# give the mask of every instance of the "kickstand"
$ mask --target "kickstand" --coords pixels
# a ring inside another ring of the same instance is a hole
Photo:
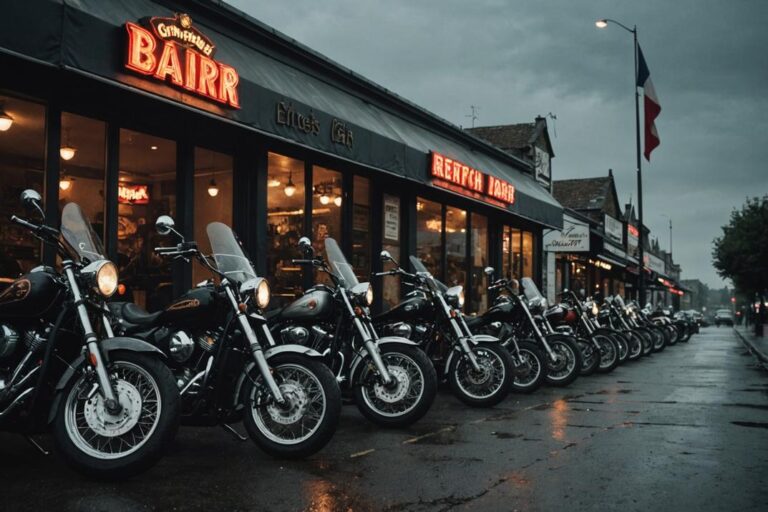
[[[222,423],[221,425],[224,430],[229,432],[230,433],[237,439],[242,442],[244,442],[248,440],[248,438],[239,433],[235,428],[228,424]]]
[[[46,450],[36,441],[30,436],[24,436],[27,441],[43,455],[45,456],[49,456],[50,452]]]

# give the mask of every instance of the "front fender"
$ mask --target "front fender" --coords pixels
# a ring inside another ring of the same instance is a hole
[[[480,344],[501,344],[501,340],[494,336],[483,334],[474,334],[469,340],[471,344],[476,346]],[[460,354],[461,350],[457,344],[449,355],[445,363],[443,371],[446,376],[448,375],[451,364],[454,357],[457,353]]]
[[[314,358],[323,358],[323,355],[312,348],[297,344],[285,344],[269,348],[264,353],[266,359],[282,353],[294,353],[308,356]]]
[[[144,341],[135,338],[125,337],[115,337],[100,341],[98,344],[103,355],[107,356],[112,352],[122,350],[136,352],[143,352],[152,353],[165,359],[165,354],[156,347]],[[59,380],[55,388],[55,396],[49,414],[48,423],[52,422],[59,405],[61,398],[61,392],[73,379],[77,378],[85,363],[85,355],[81,354],[73,362],[69,363],[68,367]]]
[[[397,336],[384,336],[374,341],[378,345],[388,345],[395,344],[418,347],[418,344],[406,338]],[[363,347],[358,353],[351,363],[349,373],[351,382],[355,382],[357,372],[361,363],[368,355],[368,351]]]

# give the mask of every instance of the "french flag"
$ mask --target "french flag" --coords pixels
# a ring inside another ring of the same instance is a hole
[[[661,143],[658,134],[655,124],[655,120],[662,110],[652,82],[650,78],[650,73],[642,52],[638,45],[639,66],[638,71],[637,86],[644,88],[645,132],[645,142],[644,155],[646,160],[650,161],[650,153]]]

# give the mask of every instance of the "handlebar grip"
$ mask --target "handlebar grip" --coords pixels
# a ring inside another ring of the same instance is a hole
[[[156,247],[155,249],[154,247],[154,252],[161,255],[164,254],[171,254],[177,251],[177,248],[173,247]]]
[[[11,216],[11,221],[14,223],[29,229],[33,230],[37,230],[38,226],[23,219],[14,215]]]

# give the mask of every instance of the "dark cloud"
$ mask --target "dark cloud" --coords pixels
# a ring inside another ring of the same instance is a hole
[[[663,110],[657,123],[662,143],[644,167],[645,220],[664,247],[668,247],[667,215],[673,218],[675,259],[682,264],[684,278],[699,278],[710,285],[722,286],[711,265],[711,243],[735,206],[741,205],[746,197],[768,193],[768,145],[765,141],[768,130],[768,67],[767,2],[760,0],[646,0],[639,2],[600,0],[479,1],[437,0],[404,1],[294,0],[287,2],[231,0],[235,6],[327,56],[454,123],[468,125],[469,104],[481,106],[479,125],[529,121],[536,115],[551,112],[557,116],[553,171],[557,179],[603,175],[613,167],[622,201],[636,198],[632,45],[632,35],[615,26],[600,30],[593,25],[596,18],[607,17],[638,26],[640,39]]]

